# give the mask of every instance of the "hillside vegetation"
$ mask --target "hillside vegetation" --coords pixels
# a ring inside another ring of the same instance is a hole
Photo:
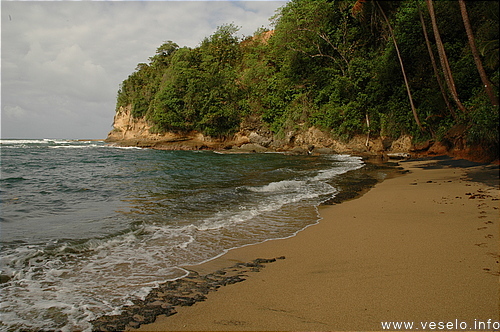
[[[273,30],[258,30],[252,37],[238,38],[238,27],[231,24],[220,27],[195,48],[180,47],[171,40],[162,44],[147,63],[139,63],[135,71],[122,84],[118,93],[117,108],[131,106],[132,117],[147,119],[157,133],[197,131],[209,136],[221,138],[233,135],[246,120],[255,119],[277,137],[283,136],[289,131],[313,126],[329,132],[338,140],[347,140],[357,134],[395,138],[408,134],[416,143],[431,140],[447,145],[476,146],[493,158],[498,157],[499,139],[498,131],[499,39],[499,1],[445,1],[291,0],[272,18]]]

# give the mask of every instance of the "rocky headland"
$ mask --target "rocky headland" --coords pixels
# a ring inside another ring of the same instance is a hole
[[[113,128],[109,133],[105,141],[112,144],[164,150],[214,150],[226,153],[242,153],[283,152],[291,154],[321,154],[344,153],[387,159],[404,159],[418,157],[446,155],[478,162],[492,162],[491,157],[483,148],[467,146],[465,136],[465,128],[454,128],[440,141],[431,140],[415,143],[411,136],[402,136],[396,139],[382,136],[358,135],[347,141],[334,138],[330,133],[319,128],[298,124],[295,130],[291,130],[280,136],[275,135],[256,117],[250,117],[241,123],[239,131],[229,138],[216,138],[207,136],[197,131],[156,133],[152,131],[152,125],[144,118],[134,118],[131,114],[131,107],[120,107],[114,117]]]

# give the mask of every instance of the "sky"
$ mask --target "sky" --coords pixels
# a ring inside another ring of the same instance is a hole
[[[197,47],[202,40],[215,32],[218,26],[233,23],[240,28],[239,36],[249,36],[262,27],[270,28],[270,19],[286,1],[158,1],[1,1],[1,138],[53,138],[78,139],[105,138],[112,128],[117,92],[121,82],[134,71],[138,63],[146,62],[163,42],[171,40],[180,46]]]

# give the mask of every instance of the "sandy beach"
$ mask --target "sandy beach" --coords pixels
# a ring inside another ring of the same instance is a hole
[[[499,212],[498,167],[486,171],[489,166],[457,167],[439,164],[434,161],[411,161],[400,163],[409,173],[383,181],[359,198],[334,205],[320,207],[321,221],[288,239],[275,240],[232,250],[223,256],[203,264],[188,268],[203,274],[259,258],[285,257],[267,265],[258,272],[246,272],[245,281],[223,287],[208,294],[206,300],[189,307],[176,307],[177,314],[167,317],[160,315],[154,323],[140,326],[140,331],[191,331],[250,330],[297,331],[382,330],[381,322],[400,321],[414,322],[422,330],[421,323],[466,322],[468,329],[485,320],[499,321]]]

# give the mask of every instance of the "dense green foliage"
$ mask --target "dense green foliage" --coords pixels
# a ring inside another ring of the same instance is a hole
[[[330,131],[339,138],[346,139],[356,134],[367,133],[395,137],[405,134],[411,135],[417,140],[442,139],[451,128],[459,126],[466,128],[468,143],[486,145],[498,150],[498,108],[487,96],[474,61],[462,18],[458,1],[434,1],[435,15],[460,101],[465,107],[465,111],[456,106],[448,88],[441,92],[424,36],[419,13],[423,16],[432,51],[437,63],[438,75],[444,81],[427,5],[423,0],[392,1],[320,0],[291,0],[273,17],[274,31],[257,31],[254,36],[240,40],[237,36],[238,28],[233,25],[222,26],[196,48],[179,48],[173,41],[161,45],[148,64],[139,64],[135,72],[124,81],[118,94],[117,108],[131,104],[133,117],[146,117],[158,132],[198,130],[210,136],[224,137],[235,133],[246,116],[258,116],[275,135],[282,135],[287,131],[314,125]],[[467,7],[471,24],[485,70],[497,96],[499,83],[498,22],[499,1],[469,1]],[[403,68],[408,82],[404,81]]]

